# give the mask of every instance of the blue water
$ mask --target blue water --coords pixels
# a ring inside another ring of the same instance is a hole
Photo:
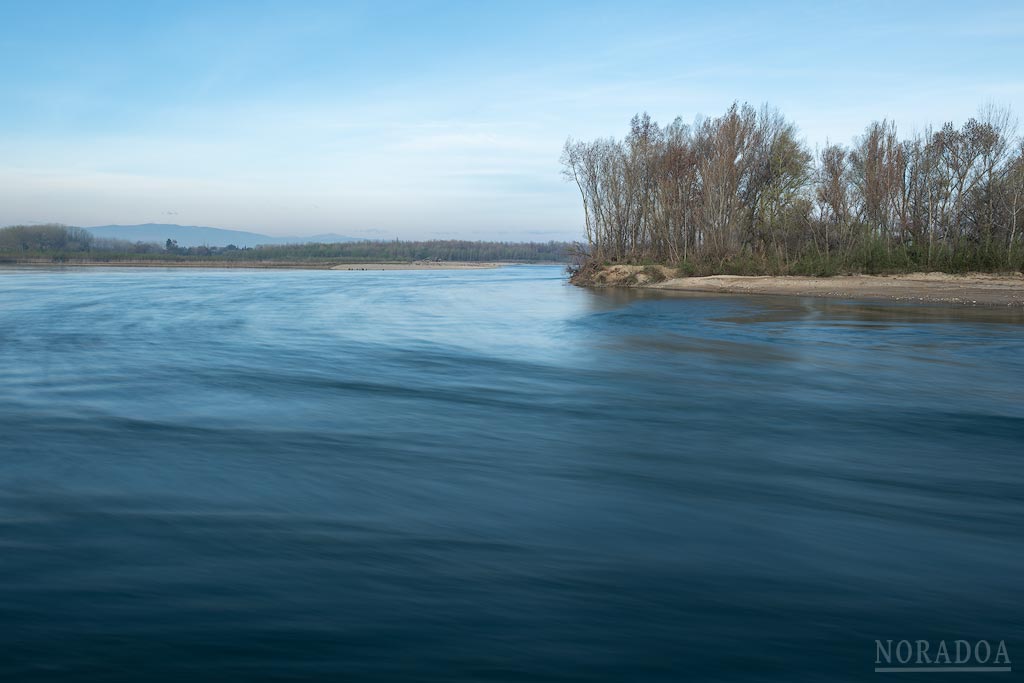
[[[387,272],[112,269],[0,270],[0,680],[106,681],[875,680],[875,639],[1005,639],[1011,658],[1024,656],[1024,317],[1005,311],[815,300],[600,292],[570,287],[556,267],[513,267],[489,271]]]

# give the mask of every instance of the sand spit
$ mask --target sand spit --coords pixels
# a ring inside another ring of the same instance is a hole
[[[885,300],[913,302],[997,306],[1024,306],[1024,277],[1020,274],[973,274],[955,275],[943,273],[918,273],[880,276],[866,275],[852,275],[828,277],[779,276],[744,276],[722,275],[702,277],[673,277],[674,271],[663,267],[615,265],[603,268],[594,276],[590,286],[621,286],[660,290],[753,295],[780,295]],[[652,268],[661,273],[660,278]]]

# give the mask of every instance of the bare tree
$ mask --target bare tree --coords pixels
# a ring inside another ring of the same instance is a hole
[[[737,259],[751,260],[764,270],[789,271],[796,264],[819,270],[924,267],[960,267],[971,264],[1017,268],[1024,199],[1024,151],[1009,110],[989,106],[959,128],[950,123],[900,140],[895,124],[887,120],[870,124],[850,148],[829,143],[814,157],[799,138],[796,126],[774,109],[735,103],[721,116],[661,127],[646,114],[634,116],[624,140],[567,141],[562,154],[563,175],[577,186],[583,205],[584,228],[590,259],[695,264],[708,271],[721,270]]]

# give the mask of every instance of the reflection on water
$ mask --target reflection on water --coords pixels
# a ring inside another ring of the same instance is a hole
[[[489,271],[404,272],[153,270],[0,270],[0,546],[0,675],[6,680],[672,680],[857,680],[873,676],[874,639],[1005,639],[1012,655],[1024,645],[1020,616],[1024,498],[1024,322],[1019,311],[806,299],[582,290],[566,286],[559,268],[520,267]]]
[[[1024,308],[1017,306],[955,306],[943,304],[919,304],[894,301],[857,301],[832,298],[810,297],[793,297],[770,295],[745,295],[662,290],[604,289],[593,291],[594,299],[613,307],[627,305],[636,301],[674,299],[723,299],[755,304],[739,316],[722,318],[728,322],[782,322],[809,319],[825,319],[837,323],[848,321],[852,324],[872,322],[892,322],[896,323],[925,322],[948,323],[956,322],[979,323],[983,322],[1024,324]]]

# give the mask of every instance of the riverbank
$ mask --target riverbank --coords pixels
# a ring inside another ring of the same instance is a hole
[[[779,295],[881,300],[968,305],[1005,306],[1024,307],[1024,276],[1017,274],[996,275],[975,273],[960,275],[941,273],[917,273],[893,275],[852,275],[828,277],[781,276],[745,276],[721,275],[702,277],[676,277],[674,269],[661,266],[614,265],[601,268],[573,277],[574,285],[598,287],[634,287],[657,290],[754,295]]]
[[[512,264],[495,262],[446,262],[419,261],[407,263],[365,263],[339,264],[331,267],[332,270],[468,270],[497,268]]]
[[[322,270],[358,270],[362,271],[393,270],[460,270],[496,268],[513,264],[498,262],[434,261],[355,263],[344,263],[336,260],[319,262],[299,261],[254,261],[216,260],[179,261],[169,260],[69,260],[57,262],[43,259],[21,259],[0,262],[0,266],[63,267],[198,268],[295,269]]]

